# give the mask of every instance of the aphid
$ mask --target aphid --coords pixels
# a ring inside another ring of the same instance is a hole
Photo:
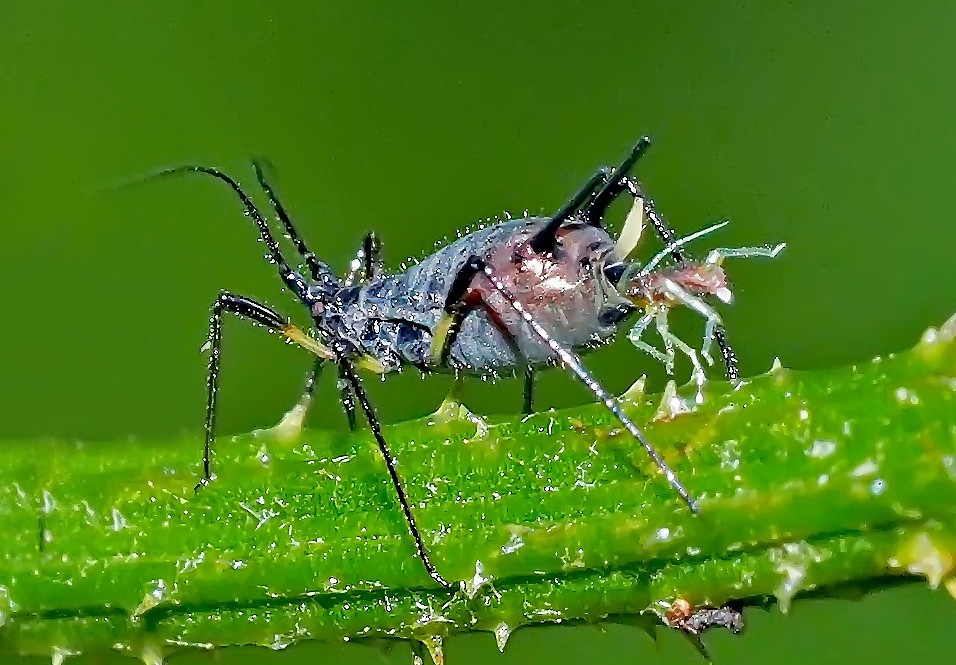
[[[508,220],[465,235],[399,274],[380,275],[376,241],[370,235],[343,281],[305,245],[258,163],[254,163],[257,180],[309,272],[308,278],[287,263],[263,215],[235,181],[214,167],[183,166],[162,173],[201,172],[222,180],[239,195],[286,287],[308,308],[315,326],[315,337],[291,324],[270,308],[244,296],[224,292],[213,302],[209,341],[210,353],[202,487],[213,479],[209,453],[214,441],[223,312],[229,312],[271,328],[315,354],[316,360],[300,405],[309,402],[318,373],[326,361],[338,365],[343,401],[352,424],[357,401],[382,453],[419,556],[432,579],[447,585],[429,559],[388,446],[355,369],[383,374],[407,367],[486,376],[525,371],[525,411],[530,411],[534,367],[560,362],[577,375],[645,449],[670,484],[692,511],[698,510],[694,499],[638,428],[622,411],[617,401],[584,367],[574,350],[609,340],[636,306],[630,298],[645,299],[653,293],[672,294],[649,281],[658,274],[632,267],[627,258],[639,240],[645,214],[667,244],[665,252],[679,259],[683,240],[673,240],[673,234],[627,174],[650,144],[644,137],[616,169],[601,169],[553,216]],[[632,195],[635,204],[619,239],[615,242],[601,225],[609,205],[625,191]],[[736,377],[736,359],[716,318],[707,319],[730,376]],[[684,305],[696,304],[708,289],[700,289]]]
[[[715,309],[703,300],[704,296],[711,295],[726,303],[730,303],[733,297],[721,264],[725,258],[775,257],[786,245],[781,243],[773,247],[716,248],[710,251],[704,261],[687,260],[680,248],[688,242],[725,226],[729,222],[722,222],[668,244],[667,248],[643,265],[632,263],[621,281],[625,295],[642,308],[644,313],[628,333],[630,341],[637,347],[663,363],[667,372],[672,374],[677,349],[686,355],[694,368],[692,375],[698,386],[697,401],[703,401],[702,389],[706,376],[695,350],[669,330],[668,313],[674,306],[685,306],[705,318],[705,326],[700,356],[711,366],[714,362],[710,352],[712,342],[719,338],[716,333],[722,329],[722,319]],[[642,340],[643,334],[653,321],[665,347],[664,353]],[[657,266],[668,253],[676,260],[676,264],[657,270]],[[727,363],[728,373],[732,379],[736,378],[736,358],[733,363]],[[726,362],[728,358],[725,345],[722,349]]]

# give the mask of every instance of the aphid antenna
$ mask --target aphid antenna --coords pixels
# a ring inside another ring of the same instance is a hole
[[[184,165],[155,172],[149,177],[163,177],[194,172],[209,175],[227,184],[237,195],[245,209],[245,214],[253,220],[267,249],[270,261],[276,265],[281,278],[291,291],[303,302],[311,305],[315,298],[310,292],[308,283],[302,275],[291,267],[284,257],[278,243],[269,228],[268,223],[255,204],[234,179],[216,168],[199,165]],[[276,200],[270,188],[267,193],[272,201]],[[287,230],[292,226],[290,221]],[[293,227],[291,235],[295,233]]]
[[[282,224],[289,238],[296,248],[309,270],[314,280],[319,283],[326,286],[336,285],[337,281],[333,272],[327,264],[319,259],[307,246],[304,240],[296,229],[290,217],[278,198],[273,187],[266,179],[261,160],[255,158],[252,162],[258,184],[268,197],[277,217]]]
[[[641,269],[637,276],[638,278],[647,276],[657,265],[661,261],[669,255],[673,254],[675,250],[680,248],[694,240],[718,230],[729,224],[729,220],[725,220],[678,239],[671,242],[648,262]]]
[[[653,445],[647,439],[641,430],[623,411],[617,400],[589,372],[575,353],[558,342],[534,317],[504,284],[491,267],[478,256],[470,258],[470,271],[483,273],[495,289],[500,293],[513,309],[531,328],[540,339],[551,348],[564,365],[572,371],[621,423],[630,434],[640,443],[664,477],[692,512],[699,513],[699,508],[696,501]]]

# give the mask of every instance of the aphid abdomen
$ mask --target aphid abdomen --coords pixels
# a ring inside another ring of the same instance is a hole
[[[604,230],[584,224],[570,224],[560,232],[556,249],[547,256],[522,259],[519,251],[550,218],[530,218],[505,222],[471,233],[440,249],[404,272],[383,278],[357,289],[351,289],[339,312],[329,312],[323,322],[379,360],[389,372],[406,364],[434,370],[449,369],[470,374],[493,375],[511,373],[520,367],[547,363],[553,359],[553,352],[480,275],[468,289],[474,303],[462,321],[442,367],[429,362],[432,337],[442,318],[448,293],[455,278],[472,256],[483,256],[510,289],[562,344],[576,348],[604,341],[614,333],[620,320],[602,321],[601,314],[611,302],[612,306],[624,301],[602,273],[603,259],[614,245]]]

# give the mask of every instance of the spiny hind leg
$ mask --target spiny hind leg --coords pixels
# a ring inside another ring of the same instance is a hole
[[[336,362],[339,366],[341,379],[346,383],[364,415],[385,463],[399,502],[403,511],[410,536],[413,538],[417,553],[430,577],[444,587],[449,588],[449,583],[444,580],[431,560],[416,522],[412,506],[408,499],[403,483],[398,473],[395,459],[392,455],[382,432],[380,423],[352,363],[350,356],[353,350],[351,345],[341,340],[334,340],[330,349]]]

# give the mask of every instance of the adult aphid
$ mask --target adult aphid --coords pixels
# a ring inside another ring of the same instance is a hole
[[[577,375],[645,449],[670,484],[692,511],[698,510],[693,497],[608,391],[586,370],[573,350],[609,340],[629,315],[662,288],[641,280],[650,276],[628,261],[647,216],[667,245],[665,253],[682,260],[681,246],[628,173],[650,144],[644,137],[616,169],[601,169],[553,216],[508,220],[465,235],[399,274],[379,275],[376,244],[370,235],[347,277],[340,279],[306,247],[258,164],[254,164],[258,183],[268,196],[275,213],[309,271],[307,277],[287,263],[263,215],[235,181],[217,169],[201,166],[183,166],[162,173],[201,172],[225,181],[241,199],[284,283],[309,310],[315,326],[315,337],[291,324],[273,310],[247,297],[223,291],[213,304],[210,324],[208,390],[202,486],[213,480],[209,452],[214,441],[223,312],[229,312],[273,329],[317,355],[301,404],[308,403],[320,368],[328,361],[338,366],[346,409],[352,423],[356,400],[380,448],[419,555],[430,576],[442,585],[447,585],[430,560],[382,431],[355,368],[383,374],[409,366],[425,371],[447,370],[462,374],[497,375],[503,371],[526,372],[525,411],[531,411],[532,368],[559,361]],[[611,202],[627,191],[635,200],[619,240],[613,240],[601,224]],[[736,378],[736,361],[717,319],[708,319],[730,376]],[[691,294],[697,303],[708,290],[702,287]]]

